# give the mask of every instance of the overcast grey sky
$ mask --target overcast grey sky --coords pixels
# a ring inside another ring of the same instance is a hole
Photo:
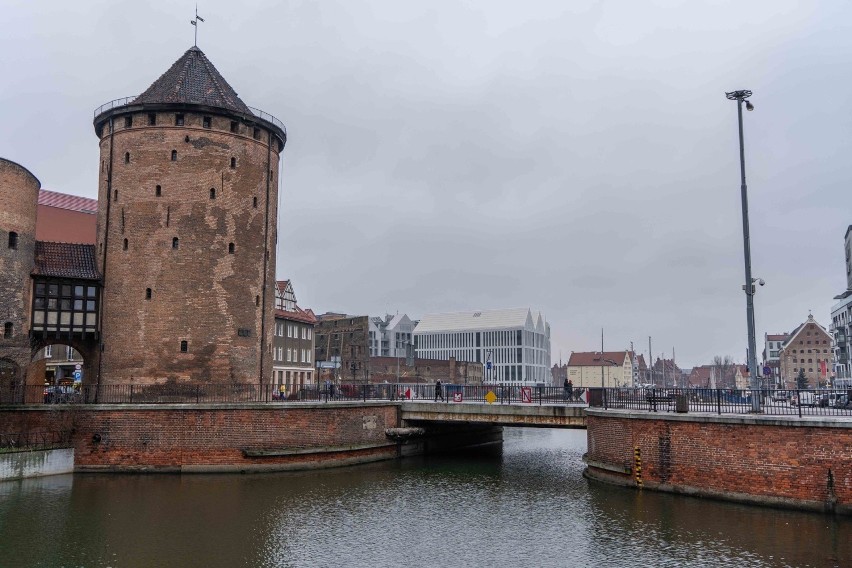
[[[415,318],[433,312],[527,306],[542,311],[552,326],[552,357],[598,348],[603,326],[607,349],[646,348],[653,335],[655,354],[675,348],[681,366],[705,363],[716,353],[745,359],[746,335],[736,104],[725,99],[725,90],[751,89],[756,110],[744,116],[754,274],[768,282],[755,298],[759,349],[763,333],[790,330],[812,313],[827,327],[832,297],[846,288],[842,236],[850,222],[852,3],[841,1],[454,1],[236,2],[200,0],[200,46],[245,102],[282,118],[290,134],[283,161],[278,259],[278,276],[292,278],[302,307],[372,315],[400,311]],[[29,167],[49,190],[96,197],[98,148],[91,121],[93,108],[108,100],[140,93],[192,45],[193,1],[149,2],[119,0],[60,2],[3,0],[0,40],[0,155]]]

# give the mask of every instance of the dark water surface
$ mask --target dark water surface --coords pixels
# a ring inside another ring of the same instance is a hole
[[[316,472],[251,475],[79,475],[0,483],[0,567],[326,567],[480,566],[484,567],[637,566],[647,567],[714,566],[852,566],[852,520],[709,501],[606,486],[582,479],[585,431],[506,429],[503,448]]]

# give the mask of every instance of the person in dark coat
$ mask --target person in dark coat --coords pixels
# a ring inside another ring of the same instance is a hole
[[[573,388],[572,381],[566,377],[564,384],[564,391],[563,400],[572,400]]]
[[[436,403],[439,397],[440,397],[442,401],[443,402],[447,402],[446,401],[443,394],[442,384],[440,380],[437,380],[435,387],[435,401]]]

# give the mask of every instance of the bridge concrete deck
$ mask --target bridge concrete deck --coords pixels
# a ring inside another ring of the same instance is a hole
[[[560,404],[556,405],[518,404],[507,405],[467,402],[463,403],[403,402],[401,406],[401,417],[404,422],[411,423],[426,422],[491,424],[501,426],[571,428],[586,429],[585,404]]]

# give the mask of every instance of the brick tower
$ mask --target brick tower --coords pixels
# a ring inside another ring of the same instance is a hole
[[[0,158],[0,389],[7,389],[15,384],[24,376],[31,357],[29,340],[31,296],[31,274],[34,268],[35,236],[38,196],[41,184],[37,178],[25,168],[14,162]]]
[[[100,141],[98,231],[97,252],[104,284],[100,384],[148,384],[165,382],[266,383],[271,378],[277,203],[279,156],[286,142],[285,125],[270,115],[246,106],[199,48],[193,46],[141,95],[108,103],[95,111],[94,126]]]

